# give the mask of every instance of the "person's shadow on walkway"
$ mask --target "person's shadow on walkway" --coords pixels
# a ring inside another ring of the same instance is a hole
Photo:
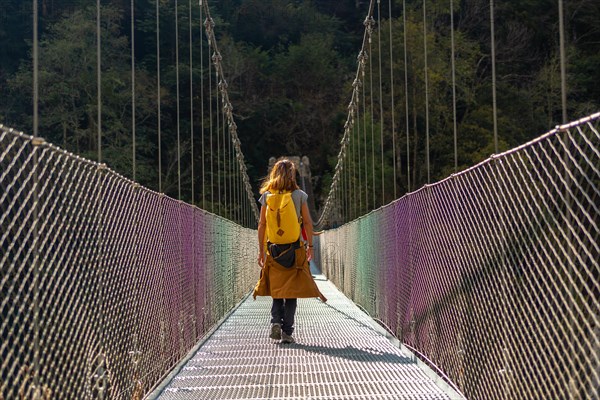
[[[306,345],[299,343],[292,344],[282,344],[281,346],[304,350],[322,355],[342,358],[354,361],[367,362],[375,362],[395,364],[414,364],[415,360],[410,357],[401,356],[396,354],[383,352],[379,350],[366,348],[359,348],[352,346],[346,346],[342,348],[331,347],[315,345]]]

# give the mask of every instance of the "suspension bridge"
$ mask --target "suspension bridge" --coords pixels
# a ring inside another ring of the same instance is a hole
[[[207,75],[200,78],[203,105],[201,129],[190,126],[190,152],[202,152],[198,179],[191,179],[192,204],[182,201],[180,126],[177,118],[177,199],[164,194],[160,165],[158,192],[136,183],[135,92],[132,88],[132,180],[102,162],[101,9],[98,0],[97,160],[89,160],[46,141],[38,128],[38,72],[37,4],[34,0],[33,77],[33,134],[0,125],[1,294],[0,305],[0,399],[597,399],[600,392],[600,293],[599,252],[600,112],[567,123],[566,79],[563,71],[563,124],[511,150],[499,151],[495,105],[492,116],[495,153],[482,162],[458,172],[455,146],[455,172],[445,179],[416,188],[407,172],[406,194],[398,194],[400,121],[405,122],[406,158],[410,155],[409,95],[399,107],[393,94],[384,100],[384,79],[398,79],[385,63],[407,62],[406,45],[400,58],[390,49],[386,60],[380,47],[386,12],[379,2],[370,1],[336,167],[316,224],[326,231],[315,239],[314,277],[329,302],[303,298],[299,303],[295,344],[279,344],[268,339],[269,299],[247,297],[258,278],[256,232],[257,204],[243,154],[243,134],[237,128],[208,1],[197,5],[208,55],[199,60]],[[157,45],[157,145],[161,153],[161,56]],[[131,82],[135,85],[134,4],[131,0]],[[178,118],[196,120],[192,102],[189,117],[179,112],[179,58],[176,54]],[[421,134],[427,145],[427,172],[429,177],[429,122]],[[456,95],[453,89],[454,144],[457,140]],[[427,84],[427,35],[423,35],[425,80]],[[165,6],[156,1],[156,22]],[[493,5],[490,1],[490,30],[494,29]],[[385,145],[391,145],[392,158],[384,157]],[[407,171],[415,160],[405,159]],[[424,26],[428,9],[423,1]],[[193,145],[199,135],[201,151]],[[175,27],[179,12],[175,1]],[[190,101],[194,89],[190,76]]]

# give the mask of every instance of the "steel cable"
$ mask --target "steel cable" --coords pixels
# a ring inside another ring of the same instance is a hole
[[[423,43],[424,65],[424,81],[425,89],[424,87],[425,101],[425,145],[426,161],[427,179],[427,183],[431,183],[430,152],[430,141],[429,108],[429,87],[428,68],[427,25],[427,17],[426,0],[423,0]]]
[[[377,12],[378,54],[378,67],[379,89],[379,107],[380,129],[380,139],[381,161],[381,204],[385,205],[385,188],[384,163],[385,165],[384,156],[384,129],[383,98],[383,73],[382,62],[381,39],[381,32],[382,28],[381,21],[381,13],[380,0],[377,0]]]
[[[392,139],[393,169],[393,195],[395,200],[397,197],[397,169],[400,168],[401,164],[397,158],[397,133],[395,115],[395,107],[394,88],[395,82],[394,78],[393,47],[393,28],[392,5],[392,1],[388,0],[388,7],[389,13],[388,17],[389,27],[389,44],[390,62],[389,66],[390,70],[390,92],[391,114]]]
[[[452,90],[452,99],[453,121],[453,129],[454,151],[454,173],[458,172],[458,146],[457,139],[458,135],[457,130],[457,118],[456,95],[456,78],[455,55],[455,40],[454,17],[454,10],[453,6],[454,0],[450,0],[450,22],[451,44],[451,68]]]
[[[174,4],[175,22],[175,64],[176,86],[176,112],[177,156],[177,171],[178,193],[178,200],[182,200],[181,193],[181,149],[180,126],[180,92],[179,69],[179,34],[178,11],[178,0],[175,0]]]
[[[408,75],[408,58],[407,35],[406,0],[403,0],[403,31],[404,53],[404,68],[405,110],[406,136],[406,153],[407,175],[407,192],[411,192],[411,182],[410,175],[411,177],[410,158],[410,137],[409,106]]]
[[[161,95],[160,90],[161,86],[160,43],[160,0],[156,0],[156,62],[157,84],[157,116],[158,160],[158,190],[160,194],[162,191],[162,146],[161,123]]]

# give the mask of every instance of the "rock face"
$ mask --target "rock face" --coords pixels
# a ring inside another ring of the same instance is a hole
[[[287,159],[293,162],[298,172],[297,182],[301,189],[308,194],[308,204],[310,213],[314,223],[317,217],[315,203],[310,166],[310,159],[306,156],[301,157],[297,156],[284,156],[279,158],[271,157],[269,159],[269,172],[277,160],[283,159]]]

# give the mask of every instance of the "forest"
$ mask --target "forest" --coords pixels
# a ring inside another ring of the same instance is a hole
[[[297,0],[223,0],[209,2],[241,145],[254,189],[266,174],[269,156],[309,156],[317,209],[326,198],[340,147],[369,1]],[[197,173],[211,158],[212,151],[208,143],[209,118],[220,119],[207,101],[210,51],[206,41],[199,1],[135,0],[132,8],[130,0],[105,0],[101,2],[102,134],[103,163],[127,177],[132,175],[132,31],[134,36],[135,83],[136,181],[158,191],[158,156],[162,163],[162,192],[177,198],[179,149],[181,156],[181,200],[191,201],[191,179],[197,189],[210,172]],[[387,126],[377,146],[385,146],[385,177],[392,180],[390,170],[395,155],[398,172],[395,183],[398,196],[455,173],[451,71],[450,21],[454,24],[456,88],[457,164],[460,171],[489,157],[495,151],[492,116],[492,75],[489,1],[454,0],[452,15],[449,0],[429,0],[424,14],[424,1],[406,0],[406,16],[401,1],[382,2],[381,56],[390,60],[389,48],[393,48],[392,72],[388,64],[380,73],[397,77],[383,87],[386,99],[393,95],[395,127]],[[498,150],[503,151],[530,140],[562,123],[558,1],[520,0],[494,4]],[[60,147],[93,160],[97,158],[96,2],[77,0],[39,0],[39,135]],[[2,0],[0,11],[0,123],[31,134],[33,125],[32,40],[33,34],[32,1]],[[600,110],[600,1],[577,0],[564,3],[568,120],[574,120]],[[426,172],[424,63],[423,34],[427,34],[428,111],[430,176]],[[389,189],[384,195],[377,191],[376,206],[395,199]],[[157,124],[158,102],[162,129],[160,156],[158,150]],[[185,132],[177,149],[177,131]],[[197,205],[206,193],[194,195]]]

